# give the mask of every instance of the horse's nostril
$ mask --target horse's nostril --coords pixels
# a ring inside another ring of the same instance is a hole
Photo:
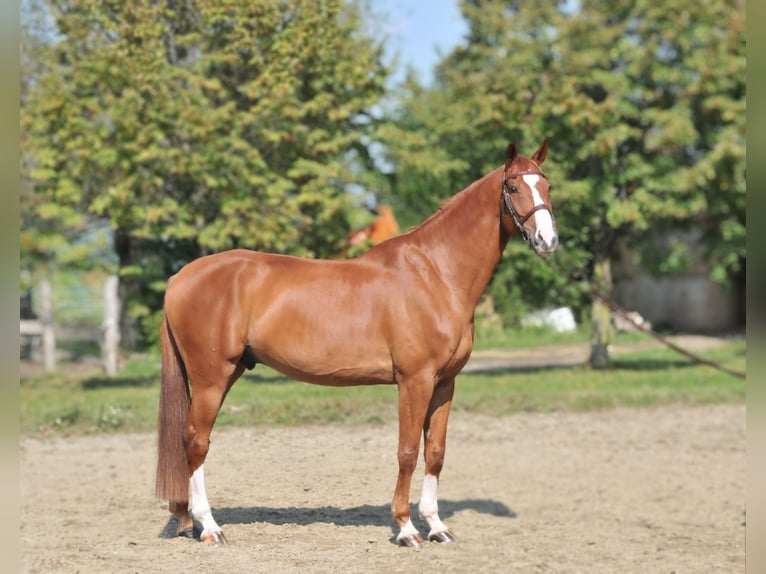
[[[558,240],[558,236],[554,235],[547,240],[539,232],[535,234],[532,242],[534,249],[548,253],[554,251],[557,247],[559,242]]]

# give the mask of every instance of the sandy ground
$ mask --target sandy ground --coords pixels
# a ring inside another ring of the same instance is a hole
[[[170,536],[176,525],[153,495],[154,435],[117,435],[64,439],[20,439],[20,547],[22,572],[136,573],[193,571],[210,573],[385,572],[507,572],[660,573],[743,572],[745,568],[745,409],[744,405],[611,410],[593,413],[521,414],[499,419],[456,412],[451,418],[446,465],[440,485],[440,514],[461,540],[453,545],[430,543],[418,550],[396,547],[389,506],[395,480],[396,421],[380,425],[216,430],[206,466],[210,501],[230,544],[218,547]],[[420,493],[422,462],[413,484],[413,503]],[[416,524],[425,535],[427,525],[416,519]]]

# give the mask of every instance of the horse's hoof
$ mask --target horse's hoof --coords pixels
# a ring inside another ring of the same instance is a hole
[[[223,545],[227,543],[227,541],[221,530],[217,532],[212,532],[205,534],[201,535],[201,541],[210,544],[217,546]]]
[[[429,534],[429,541],[436,542],[444,543],[448,543],[457,542],[457,538],[451,530],[448,530],[440,532]]]
[[[418,534],[410,534],[397,539],[397,542],[399,546],[414,548],[420,548],[424,543],[423,538]]]

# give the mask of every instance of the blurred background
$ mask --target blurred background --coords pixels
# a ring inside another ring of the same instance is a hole
[[[339,0],[164,1],[22,0],[21,5],[21,356],[53,370],[57,361],[96,363],[115,373],[129,357],[155,348],[166,278],[195,257],[236,247],[311,257],[348,258],[422,221],[448,198],[503,162],[505,146],[512,139],[527,156],[547,137],[550,150],[545,164],[562,247],[547,266],[521,241],[510,242],[477,314],[477,338],[499,343],[533,325],[581,330],[603,357],[620,322],[586,291],[594,288],[661,332],[716,334],[745,330],[745,101],[745,4],[744,0],[674,1],[465,1]],[[567,310],[564,325],[549,320]]]

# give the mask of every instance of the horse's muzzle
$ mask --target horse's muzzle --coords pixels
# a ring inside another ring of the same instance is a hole
[[[547,238],[543,238],[541,234],[537,233],[530,239],[530,244],[536,254],[544,257],[552,253],[557,247],[559,242],[557,233]]]

